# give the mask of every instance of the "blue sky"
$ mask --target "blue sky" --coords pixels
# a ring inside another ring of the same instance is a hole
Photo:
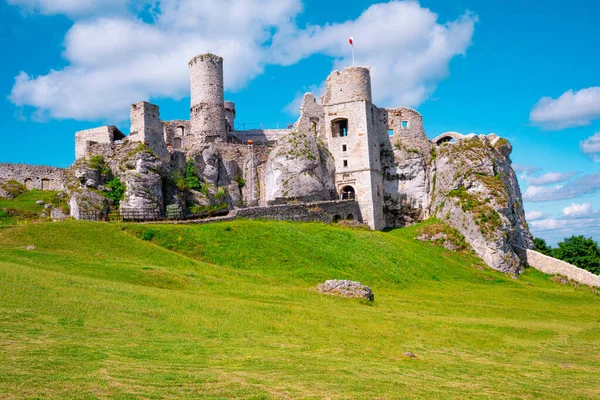
[[[576,233],[600,239],[600,104],[599,1],[485,1],[481,0],[401,2],[268,0],[85,0],[0,0],[0,44],[4,59],[0,66],[0,93],[1,131],[0,161],[7,162],[69,166],[74,160],[74,131],[111,123],[128,132],[128,103],[149,99],[160,106],[162,119],[189,118],[186,60],[193,55],[209,51],[225,56],[226,98],[237,102],[237,123],[289,124],[297,118],[294,109],[302,92],[319,89],[331,70],[351,63],[347,36],[354,35],[357,63],[372,65],[374,100],[381,106],[409,105],[421,111],[429,138],[449,130],[465,133],[495,133],[509,139],[514,147],[512,158],[518,173],[532,232],[552,243]]]

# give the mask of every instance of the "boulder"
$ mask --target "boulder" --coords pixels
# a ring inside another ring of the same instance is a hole
[[[98,169],[94,169],[84,164],[79,164],[74,172],[75,177],[77,178],[83,187],[96,188],[100,185],[100,181],[101,177],[100,171]]]
[[[347,280],[327,280],[326,282],[318,285],[317,290],[323,293],[335,295],[347,298],[363,298],[373,302],[374,298],[374,295],[370,287],[363,285],[359,282]]]
[[[336,199],[334,181],[335,166],[333,157],[325,145],[313,133],[293,132],[280,139],[269,155],[266,167],[266,198],[267,202],[279,201],[289,199],[297,199],[303,201],[311,201]]]
[[[160,172],[161,164],[159,159],[154,155],[148,152],[144,151],[134,155],[134,162],[135,168],[126,170],[123,174],[123,177],[126,188],[124,198],[120,203],[120,209],[122,213],[134,210],[140,214],[147,213],[162,213],[164,206],[162,179]]]
[[[53,221],[61,221],[66,219],[67,217],[67,215],[59,208],[53,208],[50,213],[50,216]]]
[[[40,206],[44,206],[45,204],[45,202],[41,200],[37,200],[39,201],[36,201],[36,205]]]

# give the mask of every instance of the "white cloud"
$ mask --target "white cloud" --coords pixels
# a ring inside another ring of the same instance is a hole
[[[537,177],[533,177],[525,173],[520,177],[529,183],[533,185],[543,185],[559,183],[568,180],[576,174],[575,172],[549,172]]]
[[[129,104],[152,97],[180,98],[189,95],[189,72],[187,63],[193,56],[206,52],[217,53],[225,58],[225,84],[229,90],[240,89],[252,78],[262,73],[270,49],[263,44],[272,37],[270,31],[288,23],[302,9],[299,0],[207,0],[200,3],[192,0],[165,0],[160,3],[161,9],[152,24],[143,22],[132,16],[120,16],[77,20],[66,35],[64,57],[71,63],[63,69],[40,76],[31,76],[22,71],[17,77],[9,99],[17,106],[30,106],[36,109],[34,118],[48,118],[88,120],[117,118],[122,121],[128,117]]]
[[[544,212],[540,211],[533,210],[527,213],[526,214],[526,220],[531,221],[538,220],[546,217],[546,215]]]
[[[322,53],[334,58],[334,68],[341,69],[351,64],[351,50],[347,41],[350,36],[355,37],[356,65],[367,65],[371,67],[373,97],[376,103],[383,106],[394,106],[398,105],[417,106],[427,99],[435,89],[439,81],[447,77],[449,73],[448,68],[450,60],[458,55],[464,55],[471,43],[477,17],[467,12],[457,20],[444,24],[438,23],[436,14],[412,1],[394,2],[372,5],[355,20],[321,26],[309,26],[305,29],[289,27],[276,34],[273,40],[274,53],[273,61],[284,64],[292,64],[315,53]]]
[[[582,235],[592,237],[596,240],[600,240],[600,218],[593,217],[574,219],[562,219],[552,218],[534,221],[528,223],[533,236],[542,237],[553,245],[565,238],[574,235]]]
[[[129,0],[7,0],[8,4],[18,6],[27,12],[33,12],[47,15],[64,14],[71,16],[78,16],[103,11],[126,11]]]
[[[599,162],[600,160],[600,132],[597,133],[590,137],[580,142],[580,147],[582,152],[587,155],[593,160]]]
[[[553,187],[549,187],[533,185],[528,186],[523,196],[523,200],[536,202],[543,201],[563,200],[575,198],[583,195],[595,193],[600,190],[600,172],[580,176],[564,185],[557,185]]]
[[[557,130],[572,127],[589,125],[594,120],[600,117],[600,87],[591,87],[574,92],[572,89],[564,93],[557,99],[553,99],[549,97],[543,97],[533,108],[530,114],[530,121],[534,124],[546,129],[552,129]]]
[[[467,13],[457,20],[442,24],[437,22],[437,15],[413,1],[396,1],[372,5],[356,19],[341,23],[299,28],[294,20],[302,8],[301,0],[163,0],[123,0],[95,1],[9,0],[15,4],[47,14],[63,13],[74,17],[75,21],[65,38],[64,58],[69,62],[67,67],[37,77],[22,71],[17,77],[9,99],[17,106],[35,109],[34,117],[87,120],[116,118],[122,120],[128,116],[129,104],[152,97],[180,98],[189,95],[189,75],[187,63],[192,56],[205,52],[217,53],[225,58],[225,83],[227,90],[239,90],[261,73],[267,64],[288,65],[317,53],[333,57],[336,69],[350,64],[350,49],[346,39],[352,34],[356,39],[357,63],[371,65],[374,97],[382,105],[419,105],[432,93],[438,82],[448,76],[448,66],[452,58],[465,53],[471,42],[477,17]],[[132,10],[139,9],[141,4],[154,5],[151,23],[142,21]],[[108,10],[128,9],[129,13],[114,13]]]
[[[571,205],[564,208],[562,212],[564,216],[573,218],[578,217],[583,217],[590,216],[595,213],[590,203],[584,203],[580,204],[576,203],[572,203]]]
[[[529,166],[531,165],[517,164],[512,164],[512,167],[515,172],[518,173],[522,172],[527,175],[533,174],[539,171],[540,169],[539,167]]]

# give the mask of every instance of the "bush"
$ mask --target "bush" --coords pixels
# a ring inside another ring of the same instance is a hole
[[[194,190],[198,190],[201,188],[201,184],[197,174],[193,160],[189,160],[186,165],[185,172],[185,182],[188,189]]]
[[[108,182],[106,186],[110,189],[110,192],[106,192],[106,196],[114,201],[115,207],[119,207],[121,199],[123,200],[126,188],[125,184],[115,177]]]
[[[554,249],[553,256],[557,258],[572,264],[596,274],[600,274],[600,248],[597,242],[590,238],[586,238],[581,235],[579,236],[572,236],[558,243],[558,248]]]
[[[150,241],[154,238],[155,234],[153,231],[149,230],[144,230],[141,234],[140,238],[145,241]]]

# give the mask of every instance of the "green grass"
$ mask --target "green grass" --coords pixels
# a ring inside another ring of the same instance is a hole
[[[560,285],[532,269],[516,280],[483,267],[481,261],[468,254],[457,254],[413,239],[419,226],[384,233],[345,229],[334,226],[280,222],[242,221],[204,225],[115,225],[70,221],[58,223],[20,225],[0,231],[0,398],[253,398],[541,398],[600,398],[600,297],[587,289]],[[321,295],[313,288],[325,279],[354,279],[371,286],[376,296],[373,303]],[[417,360],[403,356],[408,350],[418,355]]]
[[[44,206],[37,205],[36,201],[41,200],[48,204],[60,205],[61,202],[57,199],[58,192],[54,191],[45,191],[35,189],[28,190],[13,199],[7,199],[0,197],[0,226],[13,225],[20,223],[24,223],[39,219],[40,215],[44,210]]]

